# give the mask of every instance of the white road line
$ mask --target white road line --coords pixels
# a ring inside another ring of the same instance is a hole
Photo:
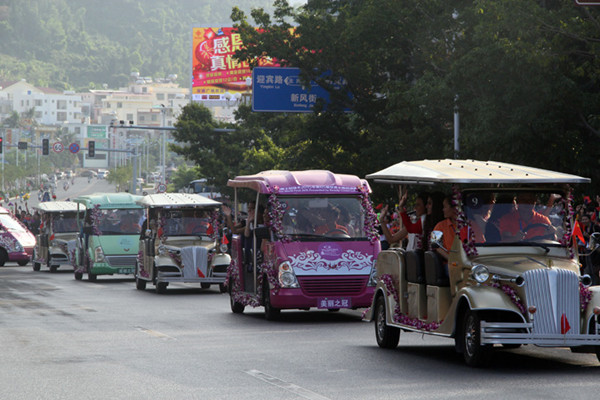
[[[140,326],[136,326],[135,328],[140,331],[152,336],[156,337],[161,338],[176,340],[175,338],[165,334],[149,329]]]
[[[257,370],[248,370],[244,372],[252,376],[265,382],[278,387],[302,397],[311,400],[331,400],[328,398],[320,395],[307,389],[301,387],[297,385],[287,382],[275,377],[269,375]]]

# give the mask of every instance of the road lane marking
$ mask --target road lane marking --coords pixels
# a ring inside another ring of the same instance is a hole
[[[287,382],[257,370],[248,370],[244,372],[254,377],[267,383],[293,393],[304,398],[311,400],[331,400],[328,398],[294,384]]]
[[[147,334],[154,337],[161,338],[176,340],[175,338],[165,334],[146,328],[139,326],[134,327],[138,330]]]

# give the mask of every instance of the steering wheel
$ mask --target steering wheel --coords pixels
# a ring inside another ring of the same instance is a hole
[[[327,232],[325,235],[327,236],[340,237],[345,237],[349,238],[350,237],[347,232],[341,229],[337,228]]]
[[[525,241],[531,241],[547,239],[553,240],[556,239],[553,226],[545,223],[535,223],[529,225],[523,229],[523,232],[526,233],[531,229],[539,228],[543,228],[547,233],[543,235],[539,235],[534,237],[522,239]]]

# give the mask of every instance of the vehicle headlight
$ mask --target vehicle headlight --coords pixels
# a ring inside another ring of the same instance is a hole
[[[299,284],[291,266],[288,262],[283,262],[279,267],[279,272],[278,276],[280,285],[285,288],[298,288]]]
[[[162,256],[166,254],[166,249],[164,245],[159,245],[157,249],[158,255]]]
[[[14,245],[15,252],[24,252],[24,247],[20,244],[22,243],[16,242],[15,243],[15,247]]]
[[[367,286],[372,286],[372,287],[376,286],[377,282],[377,271],[375,266],[373,266],[371,270],[370,276],[368,281]]]
[[[226,244],[220,244],[219,248],[221,253],[226,253],[228,249],[228,245]]]
[[[474,280],[479,283],[482,284],[489,280],[490,275],[489,272],[488,268],[483,265],[479,264],[474,266],[473,266],[471,270],[471,275]]]
[[[103,248],[99,246],[95,248],[95,262],[100,262],[104,261],[104,254],[102,249]]]

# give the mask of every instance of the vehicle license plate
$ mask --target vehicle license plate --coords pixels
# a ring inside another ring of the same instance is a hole
[[[327,298],[319,298],[318,300],[317,307],[320,309],[324,309],[347,308],[351,308],[351,299],[346,297],[331,297]]]
[[[119,268],[118,271],[119,274],[133,274],[134,272],[134,268]]]

